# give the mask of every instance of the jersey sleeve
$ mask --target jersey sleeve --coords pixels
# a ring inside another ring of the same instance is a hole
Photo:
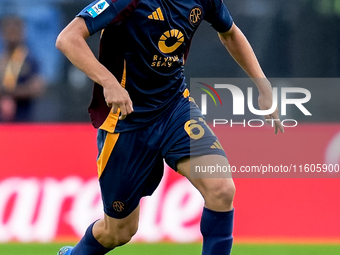
[[[107,26],[112,23],[118,23],[122,21],[134,10],[140,0],[96,0],[83,9],[77,16],[83,18],[91,35],[103,29]]]
[[[210,0],[209,8],[208,9],[205,16],[205,20],[211,24],[212,26],[216,31],[221,33],[229,31],[233,24],[233,20],[226,6],[223,2],[223,0]]]

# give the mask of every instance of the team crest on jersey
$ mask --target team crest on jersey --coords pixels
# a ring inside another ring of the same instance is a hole
[[[203,14],[201,7],[197,7],[199,6],[195,7],[190,11],[189,20],[192,25],[196,25],[199,24],[200,21],[202,17],[202,12]]]
[[[121,212],[123,211],[125,206],[123,202],[119,201],[115,201],[114,203],[113,201],[113,209],[117,212]]]
[[[98,2],[88,9],[87,11],[92,17],[93,18],[97,17],[99,15],[106,9],[110,6],[109,5],[105,0],[102,0]]]

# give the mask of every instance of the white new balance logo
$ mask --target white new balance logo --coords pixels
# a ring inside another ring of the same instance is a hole
[[[157,8],[156,11],[155,11],[150,15],[147,17],[152,20],[157,20],[164,21],[164,17],[162,12],[161,9],[162,8]]]

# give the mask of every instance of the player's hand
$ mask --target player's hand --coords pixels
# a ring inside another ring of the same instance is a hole
[[[104,94],[105,100],[108,106],[108,107],[112,107],[112,111],[115,115],[118,111],[119,108],[121,112],[119,119],[120,120],[124,120],[128,114],[132,113],[133,111],[133,105],[129,95],[127,91],[119,84],[115,85],[109,86],[104,87]]]
[[[271,86],[270,88],[260,91],[260,94],[258,99],[258,103],[261,110],[267,110],[271,108],[272,106],[272,91]],[[264,117],[267,122],[268,123],[272,125],[274,124],[274,129],[276,135],[280,129],[281,134],[282,133],[284,133],[284,128],[279,118],[278,108],[277,107],[273,113],[269,115],[265,115]]]

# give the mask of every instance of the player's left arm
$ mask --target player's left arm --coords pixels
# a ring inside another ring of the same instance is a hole
[[[226,32],[222,33],[218,33],[220,39],[222,43],[226,48],[230,54],[235,60],[255,83],[259,91],[259,106],[261,110],[267,110],[271,108],[272,104],[272,88],[270,83],[263,72],[252,48],[250,44],[247,39],[239,28],[234,24],[233,24],[230,30]],[[279,119],[278,108],[272,114],[264,116],[266,120],[267,119],[274,119],[275,127],[275,134],[277,134],[279,129],[283,134],[284,128]]]

